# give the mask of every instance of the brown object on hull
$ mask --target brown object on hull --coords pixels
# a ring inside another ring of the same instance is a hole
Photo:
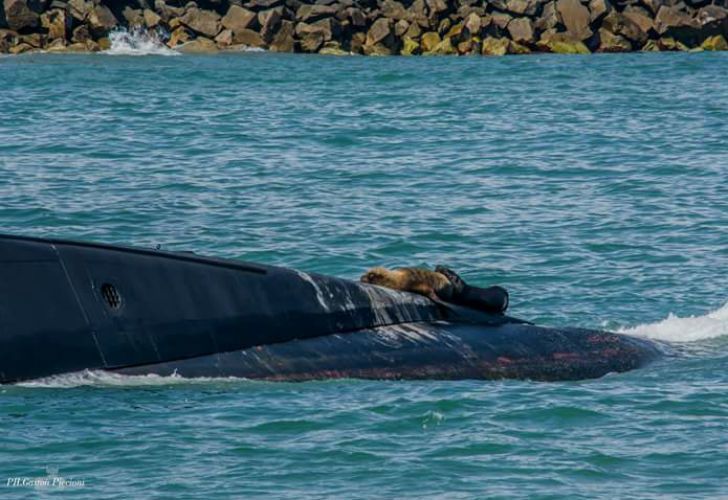
[[[420,268],[399,268],[391,270],[381,267],[376,267],[371,269],[361,276],[360,282],[377,285],[397,290],[412,292],[426,296],[435,299],[442,299],[446,300],[452,297],[453,293],[453,286],[446,276],[440,273]]]

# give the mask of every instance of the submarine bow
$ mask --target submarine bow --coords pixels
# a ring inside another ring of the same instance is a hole
[[[434,378],[527,378],[549,380],[589,378],[642,366],[660,353],[651,342],[606,332],[538,327],[507,316],[482,314],[438,304],[424,297],[332,277],[271,266],[199,256],[195,254],[28,237],[0,236],[0,382],[5,383],[89,369],[101,369],[133,374],[174,373],[185,376],[234,376],[272,380],[303,380],[338,377],[397,379]]]

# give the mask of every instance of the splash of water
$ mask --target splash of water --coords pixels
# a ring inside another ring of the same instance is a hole
[[[165,376],[153,374],[145,375],[125,375],[98,370],[84,370],[82,371],[58,375],[17,383],[16,386],[34,388],[73,388],[86,386],[105,387],[134,387],[165,386],[195,384],[203,384],[211,382],[239,382],[247,379],[232,377],[211,377],[185,378],[175,373]]]
[[[134,56],[153,55],[173,56],[180,54],[164,45],[162,41],[162,34],[156,31],[150,31],[137,27],[133,27],[128,30],[123,28],[113,31],[108,35],[112,46],[103,54],[112,55],[130,55]]]
[[[619,330],[621,333],[674,342],[690,342],[720,337],[728,335],[728,301],[720,308],[702,316],[679,317],[671,313],[663,320],[654,323],[639,325]]]

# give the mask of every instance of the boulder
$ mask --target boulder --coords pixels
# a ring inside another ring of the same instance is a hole
[[[394,51],[389,47],[381,43],[377,43],[373,45],[366,44],[362,47],[363,53],[370,56],[384,56],[393,55]]]
[[[87,20],[91,33],[97,38],[101,36],[105,36],[110,30],[117,26],[118,22],[111,10],[104,5],[95,5],[89,12]]]
[[[686,45],[679,41],[671,37],[661,37],[657,42],[658,46],[661,51],[687,51],[690,49]]]
[[[394,35],[399,38],[401,38],[406,33],[409,28],[410,24],[405,20],[400,20],[395,23],[394,28]]]
[[[347,16],[351,23],[351,25],[356,27],[361,28],[366,26],[366,17],[361,9],[352,7],[346,10],[348,16]]]
[[[381,16],[397,21],[402,20],[406,20],[410,19],[410,14],[405,8],[403,4],[395,0],[384,0],[381,6]]]
[[[431,52],[441,41],[440,35],[436,32],[428,32],[421,35],[420,45],[423,52]]]
[[[509,14],[494,12],[491,16],[491,23],[495,26],[501,31],[505,31],[507,26],[513,18]]]
[[[203,54],[218,53],[218,46],[210,39],[203,37],[198,37],[193,40],[180,45],[176,47],[176,50],[183,53],[194,54]]]
[[[503,56],[507,54],[509,45],[509,40],[505,38],[486,37],[483,41],[481,50],[483,55],[488,56]]]
[[[184,27],[180,26],[172,32],[168,41],[167,40],[167,45],[172,48],[182,44],[190,40],[192,37],[191,33]]]
[[[180,19],[183,24],[195,32],[210,38],[214,38],[221,30],[221,18],[216,12],[193,7],[186,12]]]
[[[343,56],[348,56],[352,53],[343,50],[338,42],[329,42],[320,49],[318,53],[322,55]]]
[[[366,45],[374,45],[378,43],[383,43],[389,39],[392,35],[393,24],[391,20],[386,18],[378,18],[372,25],[368,32],[367,31]]]
[[[405,36],[414,39],[418,39],[422,36],[422,31],[420,27],[417,23],[411,23],[404,35]]]
[[[46,46],[45,51],[49,53],[57,53],[66,51],[66,41],[60,38],[56,38],[49,42]]]
[[[65,11],[63,10],[54,9],[46,12],[40,16],[41,26],[48,30],[48,39],[51,40],[59,39],[66,40],[67,34],[70,24]]]
[[[434,14],[438,15],[447,11],[448,10],[448,6],[445,0],[425,0],[426,5],[429,9],[430,15]]]
[[[527,0],[528,6],[526,9],[525,14],[529,17],[533,18],[537,16],[542,9],[542,5],[546,3],[549,0]]]
[[[556,28],[560,21],[556,9],[556,5],[554,1],[552,1],[545,4],[541,16],[535,21],[534,26],[537,30],[542,31],[551,30]]]
[[[691,31],[699,28],[700,26],[698,21],[694,19],[687,13],[683,11],[678,7],[671,7],[661,6],[654,20],[655,29],[660,36],[669,33]]]
[[[507,29],[510,35],[511,40],[523,44],[529,44],[533,42],[534,32],[530,19],[523,17],[513,19],[508,25]]]
[[[38,33],[30,33],[32,34],[22,35],[18,35],[18,43],[25,43],[30,45],[35,48],[41,48],[45,45],[46,39],[45,35]]]
[[[340,35],[340,25],[338,21],[334,18],[327,18],[314,22],[311,26],[319,29],[323,32],[324,36],[324,41],[326,42],[334,40],[338,42],[338,39]]]
[[[459,40],[463,30],[463,23],[457,23],[453,25],[452,25],[447,32],[444,37],[451,38],[454,40]]]
[[[614,52],[627,52],[632,50],[632,46],[630,42],[623,37],[615,34],[609,31],[604,28],[600,28],[598,32],[599,40],[599,44],[596,52],[605,52],[609,53]]]
[[[222,16],[221,23],[223,27],[234,32],[240,30],[252,28],[253,22],[257,19],[257,14],[249,10],[237,5],[231,5],[223,18]]]
[[[542,50],[559,54],[590,54],[590,51],[582,41],[572,37],[568,34],[560,33],[545,35],[547,34],[543,34],[537,45]]]
[[[238,31],[233,30],[233,45],[243,45],[247,47],[251,47],[260,48],[265,46],[265,43],[260,34],[253,30],[249,29],[236,30]]]
[[[613,8],[609,0],[591,0],[589,4],[590,16],[591,22],[593,23],[597,22],[610,12]]]
[[[452,21],[448,18],[443,18],[440,22],[437,29],[438,33],[442,36],[444,36],[450,29],[452,25]]]
[[[716,5],[709,5],[700,9],[698,13],[695,17],[696,20],[703,30],[721,30],[728,34],[728,10],[725,9]]]
[[[474,5],[469,5],[462,2],[454,16],[459,19],[465,19],[471,14],[475,14],[480,17],[486,15],[486,11],[485,7],[478,6]]]
[[[527,0],[506,0],[506,10],[511,13],[517,15],[522,15],[528,10],[529,4]]]
[[[646,6],[651,12],[654,16],[656,14],[661,6],[666,4],[669,3],[665,0],[642,0],[642,4]]]
[[[639,7],[633,6],[628,6],[623,10],[623,15],[638,26],[643,33],[649,34],[654,28],[652,19],[647,11]]]
[[[107,50],[110,48],[110,44],[103,47],[96,42],[92,40],[88,40],[87,42],[81,43],[64,44],[64,48],[59,46],[54,50],[61,52],[72,53],[97,52],[103,50]],[[63,42],[60,40],[55,40],[58,42]]]
[[[338,10],[335,6],[316,4],[302,4],[295,13],[296,20],[308,23],[312,23],[325,17],[332,17],[336,16]]]
[[[274,52],[293,52],[295,48],[294,35],[294,22],[284,20],[282,21],[279,29],[272,41],[270,45],[270,50]]]
[[[143,12],[144,23],[146,27],[151,29],[159,26],[163,19],[155,12],[149,9],[145,9]]]
[[[606,16],[602,22],[602,27],[611,33],[619,35],[635,43],[639,46],[645,43],[648,37],[648,35],[633,21],[620,12],[613,10]]]
[[[176,17],[180,17],[184,15],[184,9],[180,7],[175,7],[167,5],[164,0],[154,0],[154,9],[156,13],[158,13],[163,20],[168,23],[171,19]]]
[[[707,38],[703,42],[700,47],[704,50],[709,51],[728,51],[728,43],[725,37],[721,35],[716,35]]]
[[[234,36],[232,30],[228,29],[223,29],[215,38],[214,40],[217,46],[221,48],[231,47],[234,43]]]
[[[475,36],[479,36],[481,28],[481,17],[475,13],[471,13],[465,18],[464,22],[463,37],[466,38],[470,38]]]
[[[20,31],[35,28],[39,25],[39,15],[28,6],[26,0],[3,0],[6,23],[9,28],[14,31]]]
[[[126,5],[122,12],[122,16],[126,21],[127,25],[132,26],[140,26],[144,25],[144,20],[143,11],[140,9],[134,9]]]
[[[81,25],[74,29],[72,34],[71,41],[75,43],[84,43],[89,40],[91,40],[91,35],[86,25]]]
[[[453,46],[451,37],[445,37],[440,43],[435,46],[431,52],[423,52],[423,55],[450,55],[457,54],[457,49]]]
[[[82,0],[68,0],[68,8],[71,15],[74,19],[81,22],[85,21],[89,13],[93,7],[93,3]]]
[[[299,39],[301,48],[304,52],[315,53],[321,48],[324,42],[324,33],[322,29],[305,23],[298,23],[295,28],[295,32]]]
[[[640,50],[644,52],[656,52],[660,51],[660,48],[657,40],[648,40]]]
[[[278,7],[258,13],[258,20],[260,27],[260,34],[263,39],[270,42],[278,29],[282,20],[282,9]]]
[[[356,32],[352,34],[351,39],[349,45],[350,51],[353,53],[359,54],[363,53],[363,48],[365,44],[366,40],[366,34],[362,32]]]
[[[403,49],[402,47],[400,54],[406,56],[413,55],[419,53],[419,43],[411,38],[406,36],[402,38],[403,45]]]
[[[8,53],[16,55],[32,51],[37,49],[26,43],[21,42],[9,48]]]
[[[11,46],[15,45],[18,36],[17,32],[7,29],[0,29],[0,53],[7,53]]]
[[[593,33],[590,28],[590,14],[589,9],[578,0],[557,0],[556,7],[557,12],[562,23],[566,28],[568,33],[575,39],[582,41],[591,37]]]
[[[479,54],[481,49],[477,38],[471,38],[458,43],[457,47],[457,51],[459,55]]]
[[[416,21],[426,21],[429,12],[426,4],[424,0],[414,0],[408,8],[409,15],[411,20]]]
[[[508,53],[515,55],[521,55],[530,54],[531,50],[526,46],[525,46],[511,40],[508,46]]]
[[[250,0],[244,5],[252,10],[264,10],[272,8],[280,5],[284,3],[284,0]],[[319,0],[319,3],[323,4],[326,3],[333,3],[329,0],[323,1],[324,0]]]

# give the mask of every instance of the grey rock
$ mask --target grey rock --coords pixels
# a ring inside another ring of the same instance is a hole
[[[556,4],[556,10],[562,23],[566,28],[568,33],[574,38],[582,41],[591,37],[593,33],[590,28],[590,14],[589,9],[578,0],[558,0]]]
[[[4,11],[7,26],[12,30],[17,31],[38,27],[39,23],[39,15],[31,9],[25,0],[4,0]]]
[[[512,40],[518,43],[525,44],[531,44],[533,41],[534,33],[533,26],[529,18],[524,17],[520,17],[512,20],[508,23],[507,28],[508,31]]]
[[[232,30],[233,32],[245,29],[250,29],[257,18],[256,13],[245,8],[235,5],[231,5],[226,14],[221,20],[221,23],[224,28]]]

